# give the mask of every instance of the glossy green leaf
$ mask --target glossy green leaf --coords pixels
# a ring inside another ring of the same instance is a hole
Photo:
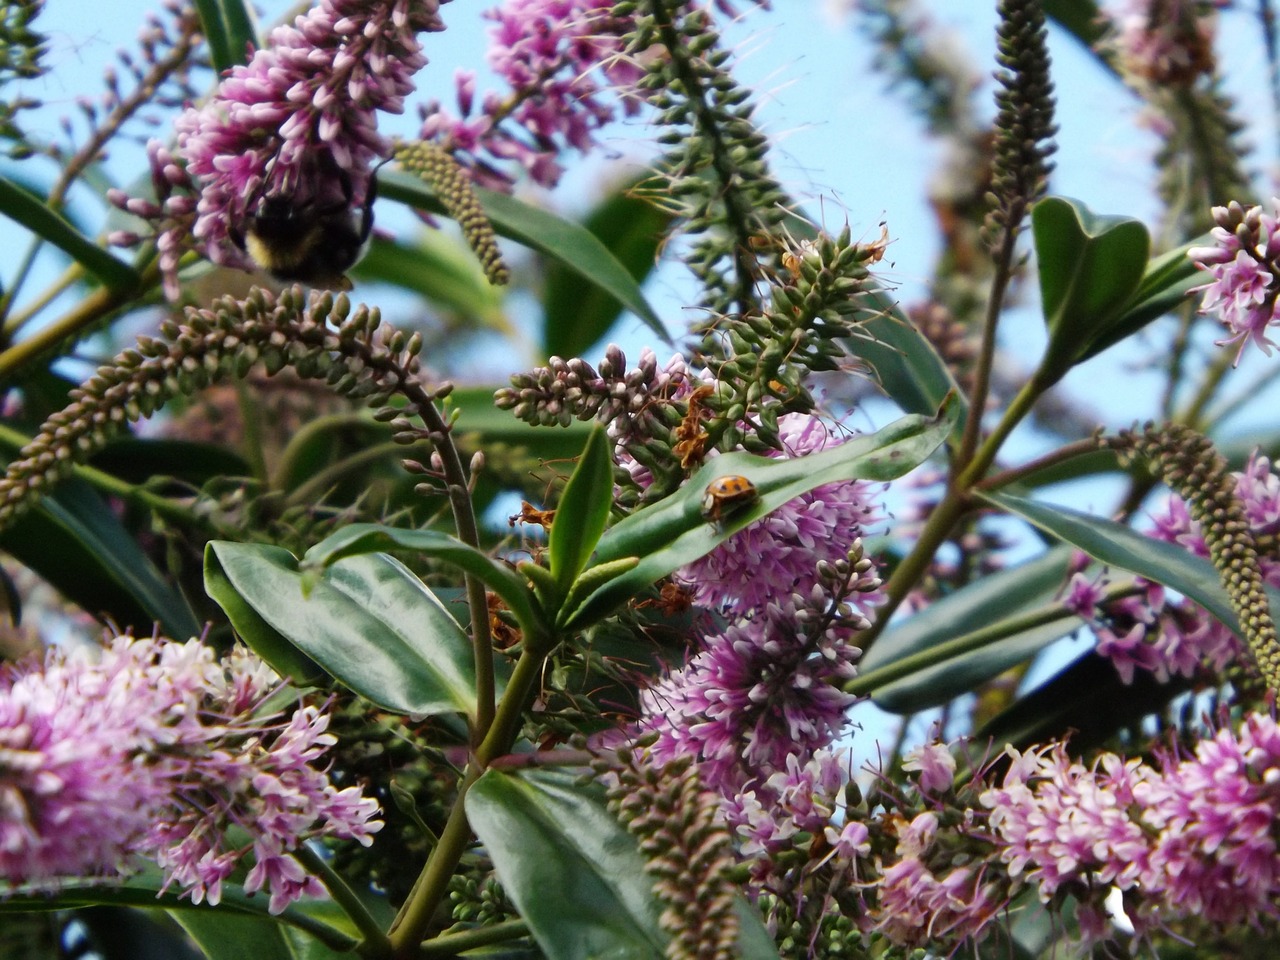
[[[1141,283],[1121,315],[1117,317],[1106,332],[1096,340],[1082,356],[1081,360],[1087,359],[1137,332],[1148,324],[1178,308],[1189,305],[1188,297],[1193,288],[1206,282],[1206,276],[1186,254],[1191,248],[1208,244],[1211,239],[1207,234],[1151,260],[1144,273]]]
[[[1024,564],[985,577],[945,597],[884,632],[860,661],[854,692],[872,692],[877,705],[894,713],[911,713],[944,704],[1023,661],[1047,645],[1081,626],[1082,621],[1051,602],[1068,580],[1071,548],[1060,547]],[[971,634],[987,639],[979,646],[965,642]],[[936,660],[931,666],[913,667],[921,659]],[[911,669],[899,680],[889,679],[906,667]],[[949,650],[955,652],[941,661],[936,659]]]
[[[313,570],[320,570],[344,558],[388,550],[411,550],[444,561],[476,577],[503,600],[526,632],[534,631],[539,623],[532,596],[523,579],[508,567],[454,538],[433,531],[401,529],[366,523],[348,525],[309,549],[304,557],[303,567]]]
[[[208,41],[212,61],[216,71],[220,73],[234,66],[246,63],[251,49],[258,46],[256,35],[249,12],[242,0],[195,0],[195,7],[200,17],[202,30]]]
[[[1132,218],[1096,215],[1078,201],[1051,196],[1033,206],[1032,217],[1042,305],[1050,340],[1041,364],[1042,374],[1054,382],[1099,343],[1107,340],[1140,285],[1146,270],[1150,247],[1150,236],[1142,223]]]
[[[1038,528],[1078,548],[1096,560],[1170,587],[1202,606],[1227,627],[1238,634],[1237,619],[1215,569],[1207,560],[1193,555],[1181,547],[1145,536],[1122,524],[1066,508],[1002,494],[979,494],[980,498],[1008,512],[1021,517]]]
[[[215,541],[206,550],[206,570],[214,556],[224,577],[258,617],[347,687],[386,710],[415,715],[462,713],[471,716],[475,712],[474,669],[469,639],[449,612],[426,586],[398,561],[381,554],[360,554],[339,561],[306,578],[291,555],[276,547]],[[230,618],[237,610],[226,609]]]
[[[572,775],[540,770],[516,775],[490,769],[473,786],[465,798],[469,822],[485,846],[499,878],[549,960],[660,960],[669,938],[658,925],[663,906],[653,894],[653,878],[644,871],[645,861],[635,841],[609,813],[600,801]],[[778,954],[757,916],[745,909],[738,911],[744,923],[737,956],[745,960],[777,960]]]
[[[295,953],[283,927],[266,919],[220,911],[192,912],[174,912],[174,918],[198,946],[208,960],[244,960],[247,956],[258,960],[298,960],[303,956],[336,958],[343,955],[327,950],[322,953]]]
[[[593,564],[600,565],[630,557],[638,558],[638,564],[590,593],[576,609],[563,611],[560,621],[567,629],[579,629],[594,622],[674,570],[706,554],[734,533],[794,498],[822,484],[856,479],[887,480],[898,478],[926,460],[949,435],[958,408],[950,403],[938,417],[907,416],[870,435],[854,437],[836,448],[794,459],[772,459],[735,451],[714,458],[697,471],[676,494],[630,516],[609,530],[600,541]],[[745,476],[757,487],[758,499],[715,524],[702,515],[702,500],[707,487],[715,478],[735,475]]]
[[[619,299],[597,286],[583,284],[578,273],[559,261],[551,260],[543,271],[543,309],[542,348],[544,356],[579,357],[603,338],[618,318],[623,308]],[[615,190],[588,214],[582,223],[621,263],[636,283],[641,283],[653,270],[672,215],[655,204],[633,195],[630,183]]]
[[[607,523],[614,496],[610,442],[603,427],[597,425],[591,434],[581,457],[560,498],[548,539],[549,566],[560,590],[565,591],[586,565]]]
[[[156,621],[167,635],[182,641],[200,634],[200,626],[188,604],[160,572],[121,523],[118,515],[87,483],[74,479],[64,482],[0,534],[0,547],[49,581],[58,591],[93,616],[112,619],[121,628],[133,627],[140,633],[149,633]]]
[[[141,277],[131,266],[110,254],[92,239],[85,236],[60,215],[48,207],[41,199],[5,177],[0,177],[0,212],[65,252],[112,291],[125,294],[141,286]]]
[[[268,914],[269,898],[260,894],[249,896],[237,883],[229,881],[224,884],[221,904],[216,909],[206,903],[194,904],[175,886],[163,891],[164,881],[158,867],[146,866],[141,872],[121,881],[108,883],[100,880],[71,878],[59,881],[57,896],[50,896],[48,889],[6,888],[4,897],[0,899],[0,913],[67,909],[86,906],[109,905],[151,910],[162,910],[174,917],[187,914],[204,915],[216,920],[233,917],[255,919],[271,927],[287,926],[313,942],[325,944],[334,950],[349,951],[358,940],[353,923],[331,900],[305,900],[292,903],[278,916]],[[387,913],[374,904],[376,917]],[[240,956],[258,957],[251,950]]]
[[[207,595],[218,604],[241,639],[278,674],[300,687],[317,686],[327,681],[328,673],[291,642],[286,635],[272,626],[240,592],[224,570],[219,550],[211,543],[206,546],[204,557],[204,585]],[[262,547],[263,554],[287,570],[297,562],[292,554],[280,547]]]
[[[477,196],[497,233],[538,251],[557,261],[581,278],[610,294],[632,311],[657,335],[669,343],[670,339],[660,318],[646,300],[634,278],[601,241],[585,227],[501,193],[476,187]],[[419,179],[408,174],[393,172],[379,175],[380,195],[438,214],[446,213],[434,192]]]
[[[948,395],[958,397],[955,380],[936,350],[903,315],[891,300],[877,290],[861,295],[867,298],[869,317],[862,327],[866,337],[845,338],[844,344],[852,355],[860,357],[870,365],[876,378],[888,397],[907,413],[929,415],[938,410]],[[964,402],[957,399],[960,409],[957,425],[963,421]]]
[[[410,243],[375,237],[367,254],[351,272],[357,280],[387,283],[420,295],[445,314],[459,317],[469,326],[482,326],[510,333],[510,324],[503,308],[504,291],[489,282],[473,252],[462,242],[438,230],[424,231]]]

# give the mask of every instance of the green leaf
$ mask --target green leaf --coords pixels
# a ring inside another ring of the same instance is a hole
[[[128,293],[141,287],[141,277],[131,266],[113,256],[91,239],[86,237],[60,215],[48,207],[41,199],[5,177],[0,177],[0,210],[10,218],[65,252],[101,281],[104,286],[116,293]]]
[[[60,484],[55,492],[42,498],[39,503],[0,534],[0,547],[49,581],[55,588],[91,615],[112,619],[121,628],[132,627],[145,635],[158,620],[165,634],[181,641],[199,635],[200,626],[189,606],[144,553],[116,514],[87,483],[73,478]]]
[[[202,30],[208,41],[215,71],[221,73],[229,68],[248,62],[249,48],[258,46],[250,15],[242,0],[195,0],[195,6],[200,17]]]
[[[828,451],[790,459],[772,459],[735,451],[711,459],[675,495],[635,513],[609,530],[601,539],[592,565],[600,565],[629,557],[639,558],[639,564],[593,591],[576,610],[562,612],[560,622],[568,629],[579,629],[593,623],[652,584],[688,563],[705,555],[734,533],[798,496],[825,483],[855,480],[888,480],[900,477],[927,459],[947,437],[953,426],[958,406],[950,403],[937,418],[909,415],[870,435],[855,437]],[[759,498],[718,523],[709,523],[702,513],[702,500],[708,485],[718,477],[743,475],[755,485]]]
[[[322,569],[344,558],[380,551],[400,549],[415,551],[448,563],[476,577],[502,598],[527,634],[540,630],[540,623],[532,595],[524,580],[508,567],[454,538],[433,531],[421,530],[403,530],[378,524],[365,523],[348,525],[309,549],[304,557],[303,567],[311,570]]]
[[[269,919],[220,911],[191,912],[185,911],[172,914],[175,920],[195,942],[208,960],[242,960],[248,956],[258,960],[298,960],[302,957],[327,958],[350,957],[324,948],[312,940],[313,951],[296,952],[285,928]]]
[[[578,274],[560,261],[550,261],[543,271],[543,322],[542,347],[544,356],[578,357],[602,339],[617,319],[623,307],[619,299],[597,286],[584,286]],[[583,224],[618,260],[636,283],[640,283],[653,271],[662,241],[672,220],[671,214],[658,206],[631,194],[633,184],[625,184],[617,189],[589,213]]]
[[[980,498],[1075,546],[1098,561],[1146,578],[1175,590],[1202,606],[1222,623],[1238,635],[1239,629],[1236,616],[1215,569],[1209,561],[1193,555],[1183,548],[1139,533],[1119,523],[1062,507],[1049,505],[1005,494],[979,494]]]
[[[1039,275],[1042,306],[1050,339],[1041,363],[1041,374],[1053,383],[1097,344],[1109,337],[1142,281],[1150,250],[1150,239],[1145,227],[1133,218],[1095,215],[1079,201],[1052,196],[1037,203],[1031,213]]]
[[[328,675],[316,662],[306,655],[281,632],[277,630],[245,599],[224,570],[220,554],[214,542],[206,545],[204,557],[204,585],[207,595],[220,606],[240,638],[282,677],[287,678],[299,687],[317,686],[325,682]],[[292,554],[280,547],[262,547],[264,553],[272,554],[281,567],[288,568],[296,562]]]
[[[1106,33],[1106,22],[1095,0],[1043,0],[1042,6],[1046,17],[1060,26],[1077,39],[1090,52],[1096,54],[1096,44]]]
[[[1137,332],[1151,322],[1188,303],[1188,296],[1193,288],[1207,281],[1205,275],[1186,254],[1192,247],[1205,245],[1211,242],[1210,236],[1205,234],[1150,261],[1137,290],[1121,315],[1116,318],[1108,331],[1089,347],[1081,357],[1082,361],[1091,357]]]
[[[476,193],[486,214],[499,234],[540,252],[562,264],[578,276],[613,296],[634,313],[665,342],[670,343],[670,339],[660,318],[646,300],[634,278],[601,241],[584,227],[506,195],[476,187]],[[445,215],[446,211],[432,190],[419,179],[408,174],[393,172],[379,176],[379,194],[433,213]]]
[[[133,484],[153,484],[161,478],[171,478],[198,488],[212,479],[229,476],[249,476],[250,468],[241,456],[218,444],[166,438],[144,438],[124,436],[113,440],[89,460],[91,466]]]
[[[57,894],[51,897],[48,890],[18,886],[5,889],[0,904],[0,913],[70,909],[78,907],[105,905],[164,911],[175,917],[190,914],[206,916],[215,921],[236,917],[256,919],[265,925],[260,928],[264,933],[270,927],[287,926],[306,936],[310,942],[327,944],[332,950],[348,951],[359,941],[354,926],[348,917],[330,900],[305,900],[292,903],[278,916],[268,914],[269,899],[261,894],[249,895],[235,882],[225,883],[220,905],[214,908],[207,903],[193,904],[176,886],[162,892],[165,885],[159,867],[147,866],[143,871],[119,882],[74,878],[60,879]],[[374,903],[375,917],[390,912]],[[258,952],[250,951],[239,956],[257,958]],[[288,936],[293,942],[300,942],[292,931]]]
[[[565,591],[586,565],[604,530],[614,498],[612,463],[609,440],[603,427],[597,425],[589,437],[583,453],[560,498],[549,534],[548,549],[551,572],[561,590]]]
[[[1023,565],[995,573],[947,596],[885,632],[861,660],[852,692],[874,692],[875,704],[888,711],[907,714],[944,704],[1021,662],[1047,645],[1081,626],[1082,621],[1051,602],[1068,579],[1071,548],[1059,547]],[[967,641],[970,637],[987,638],[979,646]],[[921,660],[932,661],[928,666],[912,667]],[[940,656],[949,650],[955,652],[941,660]],[[897,673],[905,679],[892,680]]]
[[[1190,681],[1177,675],[1162,684],[1148,671],[1138,670],[1130,684],[1124,684],[1111,660],[1090,652],[1068,665],[1049,681],[1024,695],[975,734],[975,743],[993,739],[995,750],[1007,743],[1023,749],[1034,744],[1047,743],[1069,735],[1068,746],[1073,755],[1079,756],[1096,747],[1113,742],[1117,731],[1137,728],[1143,719],[1162,710],[1173,699],[1189,689]]]
[[[304,577],[292,555],[276,547],[215,541],[206,550],[206,570],[213,555],[228,583],[261,620],[350,689],[386,710],[413,715],[456,713],[475,715],[474,667],[468,638],[437,597],[401,563],[383,554],[364,554],[339,561],[322,570],[315,581]],[[230,617],[238,610],[224,608]]]
[[[416,293],[436,306],[441,312],[458,316],[471,328],[477,325],[511,333],[511,326],[503,308],[504,296],[502,288],[490,284],[473,252],[462,243],[438,230],[425,231],[411,242],[396,241],[375,237],[367,254],[351,272],[358,280],[383,282]]]
[[[869,316],[862,329],[867,336],[846,338],[843,342],[851,354],[860,357],[870,365],[886,394],[906,413],[929,415],[938,410],[948,395],[956,396],[960,407],[957,425],[963,422],[964,406],[951,373],[935,349],[901,313],[893,302],[880,291],[867,292]]]
[[[484,844],[499,878],[549,960],[660,960],[669,938],[658,925],[662,906],[653,893],[654,879],[644,872],[645,862],[635,841],[594,796],[570,775],[549,770],[515,775],[490,769],[473,786],[465,798],[468,820]],[[755,913],[740,907],[743,929],[736,955],[744,960],[777,960],[777,952]]]

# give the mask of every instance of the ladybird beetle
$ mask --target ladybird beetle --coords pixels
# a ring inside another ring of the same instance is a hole
[[[702,515],[711,522],[719,522],[727,515],[755,501],[758,497],[758,492],[755,486],[748,478],[738,475],[729,475],[714,479],[707,487],[702,500]]]

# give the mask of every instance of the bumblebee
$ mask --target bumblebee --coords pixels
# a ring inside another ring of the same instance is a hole
[[[759,495],[756,487],[747,477],[736,475],[730,475],[714,479],[706,488],[702,502],[702,514],[710,523],[718,523],[729,515],[756,501]]]
[[[336,203],[319,204],[314,200],[298,202],[293,192],[282,192],[260,197],[249,202],[245,224],[228,230],[232,242],[258,265],[278,280],[326,289],[351,290],[351,280],[344,274],[362,258],[373,226],[373,206],[377,192],[376,170],[370,178],[363,205],[358,211],[352,209],[353,184],[346,171],[338,168],[333,172],[341,188],[343,199]]]

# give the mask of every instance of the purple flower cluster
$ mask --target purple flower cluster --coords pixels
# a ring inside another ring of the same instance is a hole
[[[200,191],[193,222],[188,198],[181,203],[162,194],[160,204],[176,223],[157,217],[158,210],[131,210],[157,221],[158,243],[167,264],[166,289],[175,289],[176,252],[195,246],[216,263],[247,268],[247,260],[232,242],[233,225],[244,223],[258,200],[265,196],[285,197],[295,206],[331,209],[362,204],[369,188],[372,161],[387,154],[388,146],[376,129],[376,111],[403,113],[405,97],[414,89],[412,77],[426,62],[417,34],[442,29],[437,0],[322,0],[314,9],[271,31],[265,47],[256,51],[248,64],[231,68],[208,103],[187,109],[176,121],[177,152]],[[151,148],[153,180],[179,185],[169,169],[173,161],[157,146]],[[126,207],[125,197],[113,201]]]
[[[1103,914],[1102,902],[1113,887],[1124,893],[1126,914],[1140,934],[1155,924],[1202,923],[1222,930],[1280,917],[1280,729],[1274,717],[1251,713],[1238,732],[1224,729],[1200,742],[1191,757],[1163,750],[1152,765],[1104,753],[1091,768],[1069,758],[1061,744],[1024,753],[1009,750],[1012,763],[1001,784],[985,790],[980,800],[989,810],[988,830],[1010,875],[1033,885],[1044,903],[1066,889],[1089,907],[1095,920]],[[1086,934],[1102,935],[1103,931],[1086,929]]]
[[[1199,606],[1185,599],[1172,600],[1161,585],[1141,580],[1143,591],[1137,595],[1102,603],[1103,584],[1076,574],[1063,603],[1087,621],[1098,638],[1097,652],[1110,658],[1127,684],[1138,669],[1152,672],[1162,682],[1174,675],[1192,676],[1206,667],[1217,674],[1242,654],[1242,646],[1235,634]],[[1236,495],[1241,501],[1253,533],[1274,535],[1280,531],[1280,481],[1267,458],[1255,455],[1236,477]],[[1208,557],[1208,549],[1182,498],[1171,497],[1161,512],[1153,516],[1153,538],[1178,545],[1201,557]],[[1266,584],[1280,588],[1280,562],[1263,552],[1257,558]]]
[[[513,163],[537,183],[553,187],[563,171],[556,157],[569,147],[586,154],[594,145],[594,133],[614,119],[620,102],[626,115],[635,114],[640,103],[632,87],[645,71],[623,53],[622,39],[633,24],[612,14],[613,0],[513,0],[485,15],[496,23],[492,30],[488,62],[511,89],[508,95],[486,94],[476,112],[476,78],[472,72],[459,71],[456,80],[456,116],[434,101],[425,109],[422,138],[434,141],[471,169],[477,182],[499,189],[508,189],[513,179],[503,166]]]
[[[696,603],[713,609],[747,611],[763,608],[774,598],[807,593],[818,583],[817,565],[821,561],[832,563],[845,557],[852,543],[883,518],[873,495],[874,485],[859,481],[825,484],[792,500],[734,535],[710,554],[680,569],[676,577],[687,584]],[[777,420],[783,450],[772,454],[777,457],[800,457],[839,445],[843,441],[818,417],[800,413],[784,415]],[[855,593],[855,600],[866,614],[880,601],[879,594],[870,591]]]
[[[1228,329],[1231,335],[1219,344],[1238,343],[1236,364],[1250,342],[1269,356],[1273,344],[1266,332],[1276,321],[1276,302],[1280,287],[1280,231],[1277,218],[1280,214],[1280,199],[1273,198],[1271,202],[1277,216],[1265,214],[1261,206],[1243,207],[1234,201],[1224,207],[1214,207],[1211,212],[1216,225],[1211,232],[1214,245],[1188,249],[1188,257],[1213,277],[1212,281],[1195,289],[1204,291],[1200,312],[1216,316]]]
[[[728,798],[750,781],[765,779],[797,758],[806,762],[816,751],[831,744],[847,726],[846,710],[856,699],[840,690],[839,683],[854,676],[859,649],[852,641],[858,631],[870,625],[865,620],[827,624],[820,613],[825,605],[820,588],[815,587],[809,597],[794,596],[759,609],[705,639],[702,649],[684,667],[667,674],[642,694],[641,729],[659,734],[652,751],[657,762],[690,755],[700,763],[702,780]]]
[[[739,840],[738,852],[745,857],[762,859],[767,866],[767,858],[791,847],[797,834],[821,835],[830,829],[842,789],[848,778],[846,764],[838,755],[821,749],[804,762],[794,753],[786,757],[784,766],[765,777],[748,782],[740,791],[724,799],[719,810]],[[843,855],[853,862],[869,853],[865,830],[835,835]]]
[[[121,209],[150,223],[155,232],[159,266],[165,295],[171,302],[179,299],[178,267],[183,253],[188,249],[195,221],[199,189],[184,166],[158,140],[150,140],[146,146],[155,200],[130,196],[123,190],[111,188],[107,195],[109,201]],[[115,231],[107,239],[113,245],[131,247],[141,242],[143,238],[133,232]]]
[[[788,846],[795,834],[832,835],[833,855],[855,873],[867,834],[858,826],[838,831],[831,825],[840,791],[849,778],[847,768],[827,750],[848,729],[847,711],[856,700],[841,685],[856,674],[857,634],[871,626],[868,617],[880,583],[868,560],[852,569],[848,583],[835,584],[819,572],[846,563],[866,524],[880,519],[868,484],[852,481],[825,485],[795,499],[739,532],[709,555],[679,570],[676,579],[686,584],[695,602],[728,619],[725,627],[702,639],[701,648],[682,668],[672,670],[642,693],[639,732],[658,734],[651,751],[657,764],[679,757],[694,757],[702,782],[721,798],[721,813],[739,838],[739,851],[767,873],[771,853]],[[791,414],[780,417],[781,457],[801,457],[843,441],[815,415]],[[609,428],[618,440],[618,459],[642,487],[650,481],[648,470],[627,454],[628,424],[614,421]],[[664,368],[676,397],[689,396],[697,386],[709,386],[676,358]]]
[[[1007,901],[996,883],[985,880],[982,865],[947,868],[939,875],[930,862],[938,844],[939,818],[934,812],[922,812],[909,822],[895,821],[899,831],[894,860],[876,882],[877,902],[875,928],[899,945],[920,946],[939,942],[956,943],[977,937],[1002,911]]]
[[[316,763],[335,741],[327,731],[328,717],[313,707],[301,707],[287,715],[266,713],[262,704],[279,683],[258,659],[239,651],[221,662],[203,644],[119,637],[96,660],[51,649],[42,663],[32,661],[0,670],[0,879],[10,884],[53,889],[64,878],[121,876],[140,858],[152,859],[195,902],[219,903],[223,883],[250,854],[253,865],[245,881],[246,891],[269,890],[271,912],[278,913],[298,897],[324,893],[291,854],[309,837],[350,838],[367,845],[379,827],[377,802],[363,797],[358,787],[336,788]]]

